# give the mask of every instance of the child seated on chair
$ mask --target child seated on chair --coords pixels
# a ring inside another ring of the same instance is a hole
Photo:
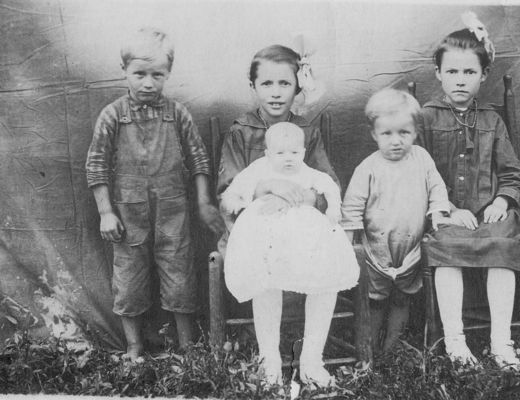
[[[339,225],[341,200],[339,189],[330,176],[307,166],[304,162],[304,131],[296,125],[288,122],[281,122],[270,126],[265,135],[265,156],[254,161],[237,175],[222,196],[222,207],[226,212],[236,215],[241,212],[232,228],[228,241],[225,262],[225,280],[230,292],[241,302],[252,299],[256,334],[266,376],[268,383],[281,383],[281,359],[279,349],[281,315],[282,311],[282,290],[306,293],[304,342],[300,361],[300,376],[303,381],[312,381],[324,387],[334,380],[323,367],[322,354],[326,342],[338,291],[349,289],[357,283],[359,268],[351,245]],[[258,192],[258,184],[263,180],[277,180],[298,185],[324,195],[328,204],[326,216],[310,205],[290,206],[288,202],[272,203]]]
[[[443,325],[446,350],[451,359],[473,364],[477,360],[466,344],[462,318],[463,294],[463,269],[484,269],[487,282],[487,292],[491,321],[491,354],[498,365],[520,367],[514,350],[510,327],[514,303],[515,287],[515,271],[520,271],[520,164],[509,139],[505,124],[491,106],[477,100],[481,83],[486,80],[494,55],[494,48],[482,23],[471,12],[463,14],[463,21],[467,28],[452,33],[445,37],[434,54],[435,72],[444,92],[443,96],[425,104],[419,129],[421,142],[431,154],[448,188],[453,225],[440,227],[438,231],[428,235],[423,246],[430,266],[435,267],[435,284],[441,320]]]
[[[223,140],[218,178],[217,193],[219,198],[237,174],[257,159],[264,156],[266,130],[272,125],[279,122],[291,122],[302,128],[305,134],[305,161],[310,167],[326,173],[339,185],[338,179],[330,163],[323,144],[322,135],[319,128],[311,124],[301,115],[294,114],[291,110],[297,96],[304,96],[307,101],[307,93],[313,93],[314,83],[308,57],[302,57],[292,49],[281,45],[271,45],[262,49],[255,54],[249,66],[249,83],[258,107],[236,118]],[[313,193],[287,181],[281,183],[277,180],[263,180],[260,188],[263,194],[270,194],[272,204],[287,202],[292,205],[297,205],[302,203],[315,204],[319,209],[323,209],[323,196],[317,196]],[[220,252],[224,257],[229,232],[225,231],[217,245]]]
[[[215,232],[222,232],[224,228],[219,212],[211,203],[208,188],[209,162],[204,145],[190,114],[183,105],[162,95],[162,90],[172,68],[174,50],[166,35],[152,28],[142,28],[121,49],[122,66],[128,86],[128,93],[105,107],[98,118],[89,150],[86,165],[88,185],[93,191],[99,212],[101,238],[113,242],[114,252],[113,278],[114,300],[113,312],[121,317],[128,348],[124,357],[136,362],[143,352],[142,315],[152,306],[152,267],[157,266],[160,283],[160,299],[162,308],[174,314],[180,347],[185,347],[193,338],[192,315],[196,307],[196,285],[191,246],[188,198],[188,185],[196,186],[198,213],[201,220]]]
[[[419,263],[421,257],[420,244],[429,216],[435,230],[438,223],[445,220],[443,213],[448,214],[450,209],[446,189],[432,159],[424,149],[413,144],[416,138],[416,121],[421,110],[418,102],[408,93],[393,89],[383,89],[371,97],[365,109],[365,113],[371,128],[371,135],[377,143],[379,150],[367,157],[355,170],[347,189],[342,205],[342,225],[352,241],[355,230],[363,230],[363,245],[369,278],[369,288],[372,340],[375,354],[381,351],[380,338],[385,330],[382,346],[383,351],[389,350],[398,338],[408,320],[410,297],[422,287],[422,278]],[[382,329],[386,318],[386,329]]]

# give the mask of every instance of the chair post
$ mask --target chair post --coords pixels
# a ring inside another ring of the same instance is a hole
[[[439,320],[436,311],[436,301],[435,288],[433,280],[433,268],[429,265],[425,256],[423,256],[421,262],[422,266],[423,282],[425,294],[426,308],[426,313],[425,340],[426,346],[430,347],[436,341],[441,337]]]
[[[221,254],[215,250],[209,256],[208,264],[209,270],[209,294],[210,316],[210,341],[213,345],[220,346],[224,343],[225,337],[225,321],[223,277],[223,260]]]
[[[220,148],[221,146],[220,128],[219,117],[212,117],[209,119],[210,137],[210,146],[211,164],[214,189],[212,193],[216,193],[216,183],[218,179],[219,159]]]
[[[355,344],[358,355],[358,359],[371,364],[373,360],[371,325],[371,321],[369,305],[368,274],[365,258],[365,253],[363,247],[360,243],[359,236],[360,231],[354,233],[358,236],[358,240],[354,239],[354,248],[356,256],[360,269],[360,274],[358,286],[355,291],[355,314],[354,318],[355,328]]]
[[[512,79],[511,75],[506,74],[503,78],[504,88],[504,112],[506,128],[507,128],[511,142],[516,153],[517,157],[520,156],[520,140],[519,133],[517,128],[516,109],[514,94],[512,88]]]
[[[320,118],[320,130],[325,150],[325,151],[330,159],[331,151],[330,147],[331,145],[331,126],[332,126],[330,113],[325,111],[322,114]]]

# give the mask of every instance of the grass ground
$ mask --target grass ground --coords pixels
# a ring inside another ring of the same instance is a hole
[[[155,352],[146,355],[143,364],[129,365],[121,361],[121,354],[107,351],[99,347],[91,351],[78,354],[68,348],[65,343],[53,338],[43,340],[31,338],[24,332],[18,332],[0,346],[0,394],[59,394],[66,395],[171,397],[233,399],[291,399],[289,380],[293,372],[285,369],[286,381],[285,387],[265,388],[258,374],[258,360],[253,328],[251,326],[229,333],[229,342],[221,349],[212,348],[205,337],[181,356],[172,350],[167,326],[157,332],[165,341]],[[520,400],[520,372],[498,369],[488,355],[488,331],[468,333],[469,346],[482,362],[479,369],[465,369],[451,363],[443,353],[442,342],[432,348],[425,348],[423,344],[424,306],[419,295],[419,301],[413,305],[411,315],[416,316],[411,321],[400,345],[392,352],[376,359],[370,369],[355,368],[351,365],[328,368],[337,377],[337,387],[319,390],[312,387],[301,387],[297,399],[420,400],[479,400]],[[303,324],[283,325],[281,347],[286,358],[297,357],[299,339],[303,332]],[[331,332],[343,342],[352,342],[353,331],[345,328],[344,322],[334,321]],[[345,350],[330,340],[325,350],[325,356],[346,356]],[[518,349],[520,346],[520,329],[513,334]],[[299,313],[303,311],[301,300]]]
[[[223,349],[212,348],[202,340],[181,356],[170,351],[151,355],[147,354],[143,363],[131,366],[122,362],[119,355],[98,349],[82,354],[74,353],[58,340],[50,339],[43,341],[35,340],[23,333],[18,333],[7,341],[0,355],[0,393],[35,394],[47,394],[137,396],[151,397],[160,396],[174,397],[180,395],[188,397],[230,399],[269,399],[290,398],[290,389],[288,383],[282,388],[265,388],[258,377],[258,361],[254,347],[246,342],[243,346],[231,342]],[[520,373],[498,369],[486,355],[486,334],[471,334],[470,346],[478,353],[483,365],[478,369],[465,369],[453,365],[437,348],[423,349],[416,344],[421,338],[408,331],[404,342],[391,353],[377,359],[371,369],[357,369],[352,366],[343,366],[331,370],[337,376],[337,387],[319,391],[311,387],[302,387],[298,399],[423,399],[456,400],[497,399],[503,400],[520,399]],[[515,338],[518,345],[520,336],[516,334]]]

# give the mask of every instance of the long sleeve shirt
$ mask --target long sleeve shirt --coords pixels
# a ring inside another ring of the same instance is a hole
[[[265,153],[265,136],[266,128],[263,122],[255,112],[248,112],[243,116],[234,121],[234,123],[225,137],[223,141],[218,180],[217,193],[220,196],[225,190],[237,174],[258,158],[263,157]],[[303,117],[291,114],[291,122],[303,129],[305,136],[305,145],[306,151],[304,160],[307,165],[320,171],[326,173],[339,185],[338,179],[329,161],[323,145],[319,129],[311,126]]]
[[[511,205],[518,206],[520,199],[520,164],[513,150],[504,122],[490,105],[478,105],[476,110],[472,107],[464,112],[454,109],[441,100],[433,100],[424,105],[418,127],[418,143],[429,151],[447,187],[450,201],[458,208],[468,209],[475,214],[479,213],[498,196],[507,197]]]
[[[157,101],[149,105],[141,104],[132,99],[129,95],[125,95],[105,107],[101,112],[96,123],[92,140],[88,153],[86,164],[88,186],[92,187],[101,184],[108,184],[117,162],[117,152],[116,139],[120,132],[120,125],[130,118],[134,121],[157,121],[153,125],[147,124],[148,131],[143,133],[143,138],[155,132],[154,126],[164,121],[174,121],[175,132],[170,133],[177,135],[180,141],[185,165],[188,169],[191,175],[202,174],[210,175],[210,167],[206,149],[191,116],[184,105],[161,96]],[[161,170],[161,164],[167,161],[168,154],[162,154],[148,166],[151,175]],[[154,141],[143,140],[143,154],[146,153],[146,144]],[[123,115],[121,110],[128,110],[130,115]]]
[[[427,215],[437,211],[449,212],[449,204],[446,189],[432,159],[424,149],[414,145],[407,157],[399,161],[386,160],[378,151],[366,158],[355,170],[345,194],[342,206],[342,217],[341,226],[346,230],[364,229],[367,241],[364,245],[367,256],[372,265],[386,273],[390,268],[399,269],[399,274],[414,266],[420,260],[420,242],[424,233]]]

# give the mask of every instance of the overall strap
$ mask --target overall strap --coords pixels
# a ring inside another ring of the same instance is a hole
[[[114,103],[114,104],[118,117],[118,122],[120,123],[127,124],[131,122],[132,122],[129,103],[128,100],[128,96],[124,96],[120,98]]]
[[[165,98],[165,105],[163,117],[163,121],[175,123],[175,129],[179,144],[180,144],[180,150],[183,161],[185,160],[185,154],[184,150],[185,146],[185,142],[184,138],[182,134],[182,128],[181,121],[177,118],[176,111],[176,103],[173,99]]]

